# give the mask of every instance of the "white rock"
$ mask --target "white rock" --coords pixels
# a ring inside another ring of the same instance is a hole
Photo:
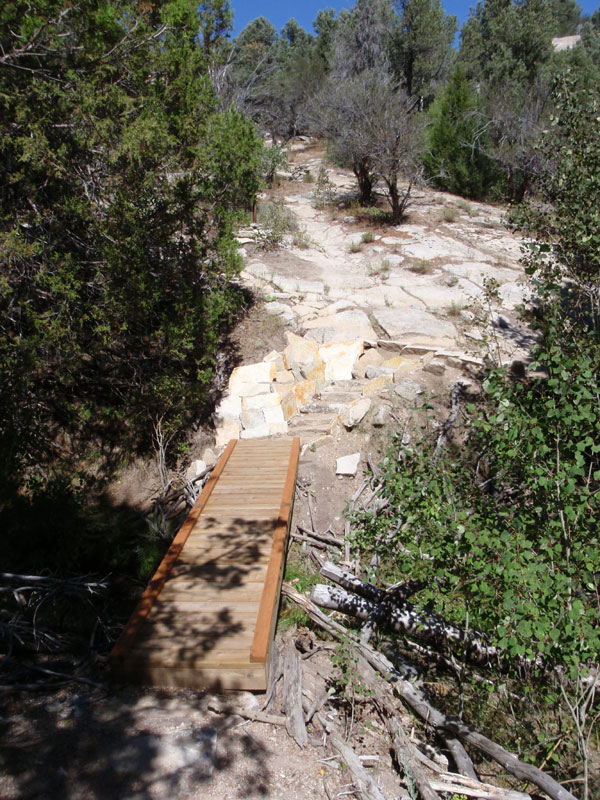
[[[242,410],[273,408],[281,404],[282,396],[280,392],[270,392],[258,395],[245,397],[241,400]]]
[[[371,407],[371,400],[368,398],[359,398],[347,406],[342,409],[338,417],[339,421],[346,429],[350,430],[360,423],[369,411]]]
[[[245,430],[256,428],[264,424],[266,420],[262,410],[258,409],[250,409],[242,411],[241,418],[241,424]]]
[[[186,472],[186,479],[190,482],[202,474],[207,470],[207,463],[203,460],[194,460]]]
[[[279,405],[274,407],[266,408],[261,412],[263,415],[266,422],[270,425],[281,423],[285,421],[282,407],[283,406]]]
[[[411,379],[405,379],[396,384],[394,389],[395,393],[403,399],[409,402],[414,401],[418,395],[422,394],[423,390],[420,384]]]
[[[457,335],[456,327],[448,321],[440,320],[432,314],[424,309],[412,306],[403,308],[387,309],[375,309],[373,314],[378,323],[386,332],[391,339],[397,339],[412,337],[421,337],[437,339],[454,339]]]
[[[271,391],[271,384],[267,383],[235,383],[235,394],[242,398],[253,397],[259,395],[269,394]]]
[[[268,302],[265,307],[268,313],[279,317],[289,324],[292,324],[296,322],[296,315],[292,308],[284,303],[276,302]]]
[[[217,461],[217,456],[211,448],[206,448],[202,455],[202,460],[206,463],[208,467],[212,467]]]
[[[285,369],[284,361],[282,353],[275,350],[273,350],[263,358],[263,361],[269,363],[274,363],[277,372],[281,371]]]
[[[361,456],[360,452],[338,458],[336,459],[336,475],[342,475],[355,476],[357,472]]]
[[[337,342],[342,342],[357,338],[373,342],[377,337],[366,314],[358,309],[352,309],[328,315],[320,316],[303,324],[307,332],[307,338],[313,339],[322,343]]]
[[[216,432],[216,439],[215,446],[219,448],[227,445],[231,439],[240,439],[240,423],[230,422],[225,424],[221,427],[217,428]]]
[[[325,363],[325,379],[335,381],[352,380],[354,365],[364,351],[364,345],[362,340],[339,342],[324,345],[319,348],[319,355]]]
[[[438,375],[438,376],[444,374],[446,368],[445,364],[441,361],[437,360],[433,360],[426,363],[423,367],[423,371],[431,374]]]
[[[264,383],[268,384],[274,381],[277,371],[274,363],[270,362],[260,362],[258,363],[237,367],[233,371],[229,380],[229,387],[231,394],[240,394],[238,387],[243,385]]]
[[[240,397],[236,395],[229,395],[229,396],[222,398],[213,415],[214,418],[217,423],[222,422],[234,421],[240,416],[242,408],[242,402]]]
[[[378,365],[367,365],[365,371],[365,377],[368,379],[373,379],[378,377],[382,375],[394,375],[395,370],[391,367],[387,367]]]
[[[266,438],[270,435],[270,431],[269,426],[266,422],[256,427],[247,429],[242,431],[240,435],[240,439]]]
[[[376,410],[373,416],[372,423],[374,427],[383,427],[387,424],[389,417],[389,407],[384,405],[380,405]]]

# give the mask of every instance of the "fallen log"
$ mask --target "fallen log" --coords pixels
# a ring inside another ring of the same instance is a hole
[[[492,644],[486,635],[476,630],[464,631],[436,614],[426,612],[406,599],[423,587],[421,581],[408,581],[385,591],[368,582],[363,583],[361,579],[330,561],[326,561],[320,568],[321,575],[361,597],[355,597],[339,590],[319,584],[314,587],[310,598],[319,605],[374,623],[386,625],[396,632],[405,634],[420,641],[428,642],[449,650],[462,649],[461,656],[470,662],[480,665],[494,664],[502,668],[518,666],[525,670],[544,667],[541,659],[511,658],[509,662],[503,651]]]
[[[506,771],[520,780],[534,784],[553,800],[577,800],[575,796],[551,777],[531,764],[526,764],[498,744],[472,729],[462,721],[448,716],[441,712],[428,701],[423,691],[414,683],[405,679],[395,665],[388,659],[369,645],[360,642],[342,625],[326,616],[315,604],[292,588],[289,584],[283,583],[282,592],[300,606],[313,621],[335,638],[350,640],[359,654],[388,681],[400,698],[437,733],[443,738],[449,735],[458,738],[481,752],[503,766]]]
[[[339,753],[352,776],[353,782],[361,797],[365,798],[365,800],[385,800],[385,796],[373,778],[367,773],[358,757],[352,748],[348,745],[337,731],[331,731],[330,736],[330,742],[333,748]]]
[[[288,633],[285,640],[283,675],[283,691],[282,704],[285,715],[287,731],[295,740],[300,747],[305,747],[308,742],[308,736],[304,719],[304,713],[302,705],[302,677],[300,657],[291,635]]]
[[[373,619],[396,632],[408,635],[416,639],[452,649],[463,648],[463,656],[469,661],[480,665],[494,662],[500,666],[503,662],[502,656],[498,648],[486,642],[482,635],[471,631],[467,633],[452,625],[436,615],[423,613],[417,606],[407,602],[400,606],[383,605],[347,592],[342,589],[318,583],[312,589],[310,597],[311,601],[322,607],[347,614],[362,620]]]

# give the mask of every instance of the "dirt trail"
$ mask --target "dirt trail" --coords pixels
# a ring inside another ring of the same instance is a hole
[[[416,191],[406,222],[397,226],[383,226],[360,219],[351,206],[314,209],[312,182],[286,179],[274,190],[295,213],[304,235],[303,247],[294,246],[290,238],[283,248],[266,252],[255,245],[253,228],[239,234],[246,260],[242,280],[267,298],[266,310],[281,320],[288,331],[321,345],[359,336],[367,345],[348,381],[327,381],[288,423],[288,433],[302,436],[303,446],[293,527],[299,524],[344,535],[344,506],[361,481],[367,461],[376,462],[393,427],[408,417],[418,389],[432,394],[441,417],[447,407],[449,388],[457,379],[468,380],[488,346],[506,360],[526,358],[531,335],[519,325],[515,308],[523,299],[520,241],[502,226],[502,209],[427,190]],[[0,796],[4,798],[128,798],[134,800],[182,797],[227,800],[237,798],[303,799],[335,796],[351,780],[315,733],[302,751],[280,726],[245,722],[238,717],[209,710],[209,696],[193,692],[81,687],[37,697],[25,694],[1,698],[0,727],[6,744],[0,763]],[[380,737],[376,719],[353,730],[353,742],[359,751],[374,756],[373,773],[387,797],[407,797],[393,770],[385,735]],[[318,173],[323,153],[308,141],[294,144],[291,161],[302,172]],[[373,370],[402,353],[410,362],[406,373],[372,391]],[[341,411],[366,395],[371,400],[368,415],[350,428],[337,420]],[[350,197],[355,187],[350,173],[327,166],[337,201]],[[336,475],[337,457],[360,452],[360,466],[355,476]],[[331,675],[330,653],[324,652],[309,660],[315,675]],[[255,709],[263,699],[244,694],[225,701]],[[493,278],[498,290],[489,304],[484,299],[485,284]],[[253,362],[261,359],[249,342]]]

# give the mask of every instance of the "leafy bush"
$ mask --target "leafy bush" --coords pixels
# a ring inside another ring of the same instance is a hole
[[[128,2],[43,2],[5,4],[0,11],[3,62],[0,71],[0,303],[0,513],[25,497],[32,502],[57,480],[80,484],[77,470],[82,464],[96,474],[108,473],[128,454],[144,453],[151,445],[152,422],[161,417],[169,431],[177,430],[203,409],[220,336],[239,311],[243,299],[230,280],[242,266],[232,234],[236,210],[250,204],[259,184],[260,141],[252,125],[236,111],[220,112],[208,78],[208,53],[195,42],[202,33],[196,6],[190,2],[168,2],[153,10]]]
[[[492,162],[483,152],[485,142],[480,139],[481,113],[477,97],[469,85],[463,66],[457,63],[445,89],[434,102],[429,110],[430,126],[427,132],[427,151],[423,159],[426,172],[436,186],[444,190],[470,198],[484,197],[495,178]]]

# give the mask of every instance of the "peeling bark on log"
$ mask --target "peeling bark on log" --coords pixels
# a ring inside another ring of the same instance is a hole
[[[385,796],[375,781],[366,771],[362,765],[358,757],[353,750],[344,740],[337,731],[330,732],[330,741],[332,746],[341,756],[352,776],[354,784],[358,791],[365,800],[385,800]]]
[[[489,642],[488,637],[475,630],[467,633],[435,614],[426,613],[416,605],[407,602],[407,598],[423,587],[420,581],[409,581],[386,592],[370,583],[364,583],[356,576],[330,561],[326,561],[319,570],[323,576],[361,597],[350,597],[345,592],[334,594],[337,590],[317,584],[311,599],[321,605],[317,597],[330,598],[330,603],[339,602],[340,606],[323,603],[325,607],[340,611],[369,621],[371,625],[377,623],[386,625],[397,632],[406,634],[418,640],[429,642],[448,649],[464,648],[464,657],[473,664],[486,665],[493,663],[501,668],[509,666],[503,652]],[[524,670],[544,667],[540,658],[534,661],[524,658],[513,658],[510,666],[518,665]]]
[[[465,633],[436,615],[425,614],[416,606],[407,602],[400,606],[383,606],[365,598],[350,594],[344,590],[322,584],[316,584],[311,591],[311,600],[320,606],[356,617],[363,620],[372,619],[396,632],[406,634],[418,640],[434,643],[439,646],[450,648],[464,647],[464,656],[468,661],[481,665],[501,662],[500,651],[495,646],[486,643],[482,636],[476,632]]]
[[[284,584],[282,588],[283,593],[299,605],[316,624],[338,639],[344,637],[351,640],[359,654],[386,679],[405,703],[435,731],[442,736],[456,737],[482,752],[503,766],[505,770],[520,780],[532,783],[554,800],[577,800],[574,795],[547,774],[532,765],[523,763],[515,756],[496,743],[472,729],[462,721],[448,717],[433,706],[417,686],[403,678],[400,672],[386,657],[369,646],[351,638],[348,629],[327,617],[315,604],[292,588],[289,584]]]

